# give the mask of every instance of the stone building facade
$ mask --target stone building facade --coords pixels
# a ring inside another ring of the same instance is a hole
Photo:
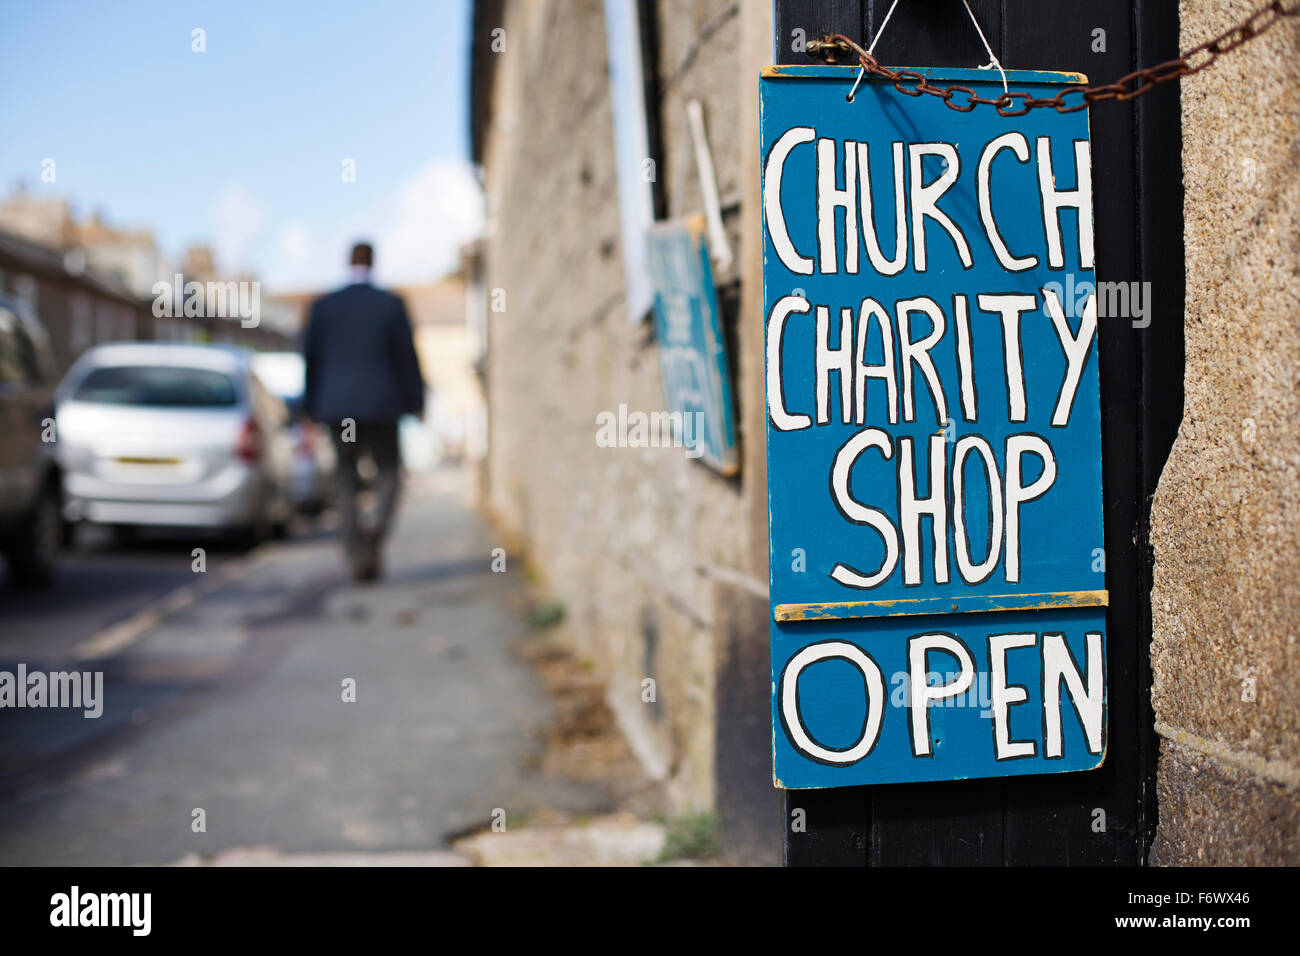
[[[1300,180],[1296,176],[1300,136],[1300,20],[1291,18],[1182,85],[1185,262],[1186,266],[1186,354],[1184,418],[1153,502],[1153,706],[1162,743],[1158,775],[1160,821],[1152,859],[1167,864],[1300,864],[1300,657],[1300,273]],[[1184,0],[1180,7],[1183,49],[1223,32],[1259,6],[1252,0]]]
[[[715,276],[728,317],[742,461],[739,477],[726,478],[674,448],[604,448],[595,439],[601,412],[663,410],[664,400],[652,322],[630,323],[624,298],[612,108],[600,0],[479,3],[476,13],[474,121],[477,157],[484,170],[490,228],[482,246],[482,284],[490,310],[487,379],[490,443],[486,503],[506,526],[519,534],[547,587],[564,606],[577,653],[593,662],[609,689],[609,702],[647,770],[665,781],[677,808],[737,803],[718,799],[718,761],[741,761],[751,797],[780,812],[767,767],[766,686],[766,506],[763,461],[762,332],[758,323],[736,323],[736,312],[760,294],[756,207],[758,161],[756,84],[738,81],[756,75],[770,48],[770,4],[678,1],[659,3],[657,48],[662,146],[657,171],[669,218],[701,212],[703,200],[685,108],[690,99],[701,101],[734,263]],[[718,735],[719,690],[737,675],[729,640],[741,642],[758,699],[747,702],[746,745],[732,749]],[[504,51],[491,51],[491,30],[503,29]],[[654,680],[654,701],[646,701],[645,679]]]

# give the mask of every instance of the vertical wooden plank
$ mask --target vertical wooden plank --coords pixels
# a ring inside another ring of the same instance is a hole
[[[871,840],[868,824],[867,792],[872,788],[850,787],[846,788],[786,791],[786,830],[784,862],[786,866],[867,866]]]
[[[870,866],[974,866],[999,865],[1004,862],[1004,787],[1000,779],[904,785],[871,788],[872,848]]]
[[[978,67],[989,63],[988,54],[961,0],[930,0],[920,3],[902,1],[894,10],[874,51],[881,63],[897,66],[943,66]],[[995,54],[1001,57],[1003,0],[969,0],[971,9]],[[869,29],[863,36],[864,45],[869,44],[889,11],[892,0],[869,0]]]
[[[1149,692],[1152,681],[1149,650],[1152,632],[1150,599],[1153,559],[1149,545],[1150,503],[1183,417],[1185,352],[1184,326],[1185,294],[1180,86],[1172,82],[1136,101],[1138,172],[1143,187],[1139,193],[1141,279],[1151,282],[1149,326],[1142,331],[1142,468],[1143,494],[1138,541],[1141,551],[1139,587],[1143,600],[1139,622],[1142,636],[1138,673],[1141,766],[1145,771],[1138,781],[1138,833],[1141,862],[1145,862],[1154,838],[1157,812],[1155,771],[1158,749]],[[1140,0],[1136,7],[1139,63],[1161,63],[1179,55],[1178,5],[1164,0]]]
[[[739,865],[776,865],[781,862],[782,844],[776,836],[783,831],[784,795],[773,788],[768,687],[770,671],[767,595],[726,583],[717,584],[713,612],[721,628],[715,688],[717,722],[715,757],[718,819],[726,861]]]
[[[862,0],[775,0],[775,30],[773,60],[775,64],[795,64],[804,65],[817,62],[800,49],[795,49],[796,41],[805,42],[816,39],[822,35],[840,33],[853,38],[861,36],[864,29]]]

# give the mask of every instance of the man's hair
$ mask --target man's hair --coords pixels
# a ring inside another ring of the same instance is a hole
[[[350,258],[350,265],[357,266],[372,267],[374,258],[372,245],[367,242],[358,242],[352,248]]]

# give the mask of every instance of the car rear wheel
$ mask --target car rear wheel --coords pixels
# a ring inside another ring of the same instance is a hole
[[[237,547],[244,549],[252,549],[263,543],[273,536],[274,522],[267,509],[264,505],[259,510],[251,522],[237,529],[234,536]]]
[[[56,488],[51,485],[46,487],[17,539],[8,550],[10,576],[20,585],[37,587],[47,585],[53,577],[62,540],[63,530],[59,496]]]

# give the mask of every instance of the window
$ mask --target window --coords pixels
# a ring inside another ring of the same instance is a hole
[[[229,375],[214,370],[174,367],[118,366],[94,369],[79,385],[73,397],[76,401],[101,404],[185,408],[216,408],[237,406],[238,398],[235,383]]]
[[[35,350],[18,317],[13,311],[0,307],[0,385],[27,385],[39,381]]]
[[[615,141],[615,151],[626,301],[630,323],[641,322],[649,313],[654,301],[649,275],[646,233],[664,204],[658,185],[657,124],[650,122],[657,113],[657,103],[646,103],[655,88],[646,79],[654,75],[653,5],[627,0],[605,0],[606,39]]]

